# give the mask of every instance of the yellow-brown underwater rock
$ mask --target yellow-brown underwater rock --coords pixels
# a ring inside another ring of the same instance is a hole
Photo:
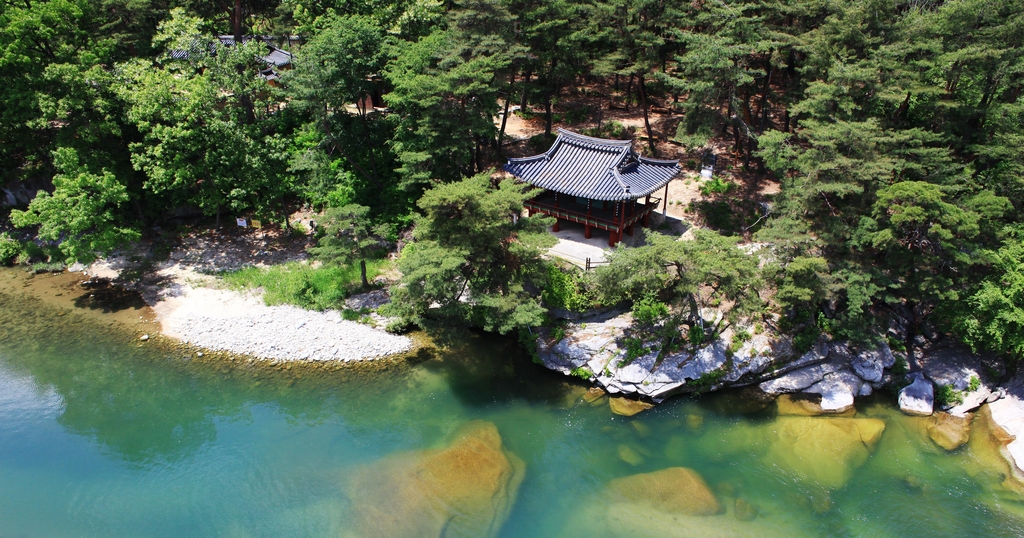
[[[638,474],[616,479],[609,483],[608,492],[624,501],[641,504],[669,514],[680,514],[701,516],[718,514],[723,510],[714,494],[700,475],[692,469],[680,467],[675,467],[649,473]]]
[[[940,447],[948,451],[954,450],[967,443],[970,437],[971,416],[958,417],[944,412],[938,412],[928,418],[927,432],[932,441]]]
[[[645,402],[622,397],[612,397],[608,402],[613,413],[624,416],[633,416],[643,411],[654,407],[655,405]]]
[[[820,417],[806,417],[784,416],[777,419],[770,431],[771,446],[765,460],[793,474],[799,479],[828,488],[839,488],[848,482],[856,469],[866,462],[885,429],[885,422],[879,419],[868,418]]]
[[[475,421],[465,425],[446,448],[397,454],[368,465],[357,471],[348,484],[347,496],[351,499],[350,522],[342,536],[369,538],[489,537],[497,535],[513,505],[525,472],[524,462],[504,449],[496,426],[490,422]]]

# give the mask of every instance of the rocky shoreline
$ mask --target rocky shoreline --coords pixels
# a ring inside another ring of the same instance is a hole
[[[586,379],[606,392],[657,403],[677,394],[708,392],[733,387],[755,387],[768,398],[787,395],[786,404],[795,401],[807,414],[838,415],[852,412],[856,399],[884,389],[895,393],[901,410],[909,415],[966,418],[986,404],[992,421],[1006,433],[1004,456],[1010,461],[1015,477],[1024,480],[1024,379],[1019,377],[999,383],[996,362],[955,345],[924,340],[909,353],[893,350],[884,342],[870,349],[857,349],[847,343],[819,340],[808,352],[797,354],[789,338],[750,327],[727,328],[715,341],[695,349],[689,347],[662,354],[658,343],[638,340],[631,314],[614,312],[585,317],[554,330],[542,330],[537,347],[539,361],[549,369]],[[738,345],[734,336],[738,331],[747,334]],[[937,401],[939,390],[946,396]]]

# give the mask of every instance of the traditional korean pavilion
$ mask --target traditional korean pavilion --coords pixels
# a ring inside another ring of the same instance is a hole
[[[524,204],[530,214],[541,213],[557,218],[553,231],[558,232],[561,220],[584,224],[586,237],[591,238],[593,228],[609,231],[609,245],[613,246],[621,240],[623,232],[632,236],[634,225],[648,226],[650,215],[662,200],[650,195],[667,185],[681,170],[678,161],[645,158],[635,153],[630,140],[609,140],[590,137],[560,128],[559,134],[551,148],[543,154],[529,157],[509,159],[504,169],[523,181],[545,191]]]

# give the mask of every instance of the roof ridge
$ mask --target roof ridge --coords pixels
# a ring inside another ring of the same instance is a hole
[[[526,157],[512,158],[507,159],[509,162],[524,163],[547,158],[546,154],[542,153],[540,154]]]
[[[632,146],[632,140],[615,140],[598,138],[585,135],[559,127],[558,129],[559,137],[573,138],[579,140],[588,142],[602,146],[618,147],[623,146]]]
[[[657,164],[679,164],[679,160],[663,159],[656,159],[642,156],[638,154],[637,156],[638,160],[646,163]]]

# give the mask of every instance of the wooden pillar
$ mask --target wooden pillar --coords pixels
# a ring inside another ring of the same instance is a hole
[[[626,227],[625,231],[628,235],[632,237],[633,235],[633,226],[631,223],[630,225]]]
[[[609,234],[609,247],[613,247],[617,244],[619,240],[618,233],[615,231],[610,231]]]
[[[560,231],[560,221],[561,220],[556,217],[556,221],[553,225],[552,228],[552,232],[556,232],[556,233]]]
[[[585,224],[585,238],[590,239],[592,236],[592,229],[589,224]],[[590,199],[588,199],[587,206],[587,214],[588,220],[592,215],[592,205],[593,201]]]
[[[650,227],[650,195],[647,195],[647,200],[644,201],[643,208],[644,211],[642,220],[640,218],[640,227]]]
[[[624,200],[618,204],[623,208],[618,212],[618,240],[623,241],[623,232],[626,226],[626,201]]]
[[[663,216],[664,214],[667,218],[667,210],[668,192],[668,188],[669,184],[667,183],[666,182],[663,198]]]

